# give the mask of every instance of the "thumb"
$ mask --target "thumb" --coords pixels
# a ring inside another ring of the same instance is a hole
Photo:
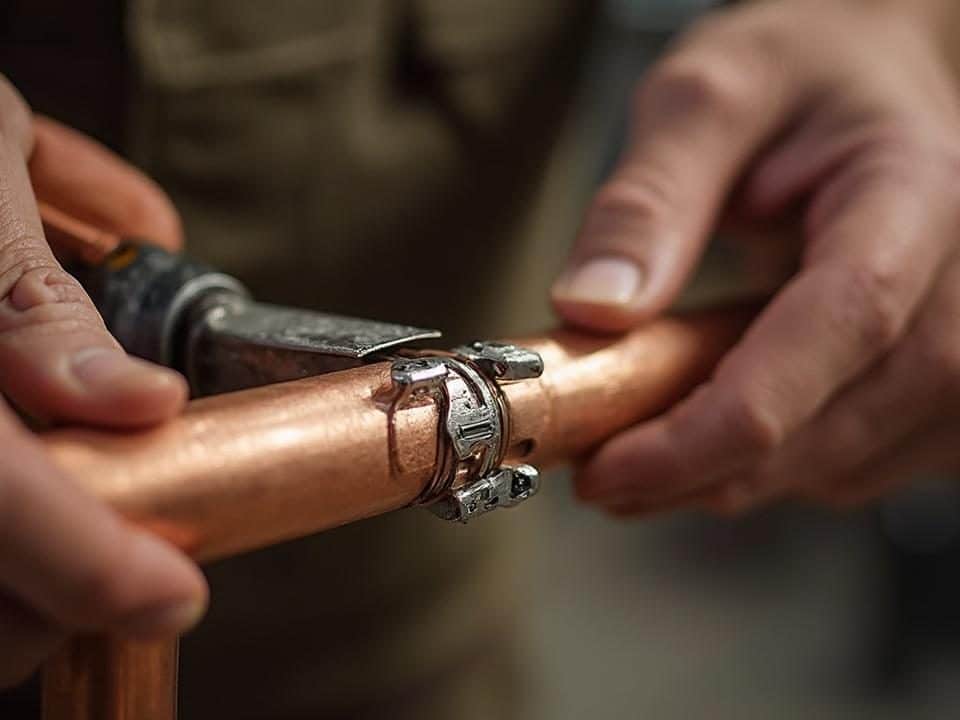
[[[789,106],[778,64],[763,62],[747,43],[733,42],[710,22],[651,71],[636,92],[629,145],[611,179],[601,188],[591,204],[567,267],[551,291],[555,307],[562,317],[573,324],[604,331],[622,331],[665,309],[676,297],[698,259],[734,182],[756,150],[783,120]]]
[[[128,357],[106,330],[97,311],[76,280],[58,265],[44,237],[28,174],[25,151],[34,145],[29,122],[6,123],[0,135],[0,260],[0,391],[29,413],[44,418],[80,421],[106,425],[140,425],[154,423],[179,411],[186,399],[186,385],[176,373]],[[27,112],[23,103],[6,85],[0,95],[0,113],[9,117]],[[91,143],[89,148],[77,147],[68,164],[77,168],[88,162],[96,164],[92,156],[106,151]],[[107,194],[109,184],[99,183],[100,193]],[[122,185],[122,173],[115,178]]]

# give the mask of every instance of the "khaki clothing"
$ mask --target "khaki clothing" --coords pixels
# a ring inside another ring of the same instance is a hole
[[[397,316],[471,333],[502,332],[496,320],[485,328],[464,319],[499,318],[497,270],[507,262],[530,207],[570,89],[570,66],[582,26],[575,11],[584,0],[432,0],[406,3],[377,0],[285,0],[264,17],[260,0],[142,0],[133,4],[128,24],[140,74],[130,153],[169,190],[189,222],[191,248],[276,300],[366,315]],[[464,282],[467,271],[482,281]]]
[[[590,12],[590,0],[158,0],[131,0],[126,7],[120,86],[100,90],[97,109],[76,89],[92,82],[27,72],[11,78],[36,107],[93,131],[122,150],[167,188],[184,217],[190,252],[243,279],[261,299],[444,328],[450,342],[469,336],[497,336],[546,324],[546,290],[568,238],[549,239],[545,249],[525,241],[550,155],[570,100]],[[522,620],[524,551],[534,510],[488,518],[467,528],[446,525],[423,511],[409,510],[211,566],[212,604],[207,621],[183,643],[181,692],[184,718],[510,718],[520,714],[523,679],[516,625]],[[12,58],[23,45],[10,40],[1,51]],[[21,0],[21,13],[28,16],[31,3]],[[47,80],[62,91],[51,98]]]

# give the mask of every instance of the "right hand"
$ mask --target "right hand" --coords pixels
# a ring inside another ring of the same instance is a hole
[[[50,120],[34,118],[17,92],[0,76],[0,392],[23,413],[39,419],[123,428],[156,424],[180,412],[188,395],[184,380],[176,373],[127,356],[107,331],[97,311],[78,283],[60,267],[44,237],[34,196],[100,228],[128,236],[147,237],[173,250],[182,243],[179,219],[168,198],[151,181],[95,142]],[[0,442],[4,449],[0,470],[0,689],[24,680],[70,633],[95,631],[144,638],[176,634],[197,623],[206,606],[207,588],[199,569],[171,545],[135,528],[80,489],[45,454],[41,446],[0,395]]]

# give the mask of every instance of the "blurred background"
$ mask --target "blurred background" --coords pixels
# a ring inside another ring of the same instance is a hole
[[[960,498],[952,479],[927,478],[906,493],[851,514],[783,507],[735,522],[688,515],[625,523],[585,509],[573,500],[566,476],[545,484],[541,531],[527,640],[537,692],[536,718],[546,720],[594,718],[943,718],[956,716],[960,695]],[[692,0],[607,0],[596,34],[584,88],[571,129],[587,189],[607,174],[622,145],[629,89],[675,33],[711,3]],[[735,258],[716,248],[703,267],[696,291],[701,298],[728,293]]]
[[[521,680],[532,693],[528,720],[731,718],[940,718],[956,716],[960,701],[960,499],[951,479],[929,478],[904,494],[853,514],[837,515],[790,506],[732,522],[687,515],[624,524],[575,504],[563,473],[548,480],[536,503],[482,523],[523,565],[515,596],[497,595],[505,608],[520,603]],[[350,72],[339,65],[296,68],[271,85],[253,64],[237,63],[241,77],[214,92],[203,84],[219,82],[221,47],[215,44],[194,77],[158,62],[160,80],[142,132],[155,144],[137,154],[137,137],[118,141],[170,191],[191,224],[191,248],[207,234],[223,233],[230,241],[203,247],[204,258],[268,289],[261,298],[301,305],[310,297],[329,310],[379,316],[384,298],[357,292],[358,282],[385,286],[389,303],[409,286],[423,259],[393,239],[398,226],[416,237],[439,226],[429,204],[407,207],[411,186],[422,194],[472,200],[476,188],[442,162],[447,145],[425,145],[436,157],[417,149],[419,137],[439,135],[420,90],[438,81],[412,60],[396,69],[404,83],[369,72],[374,90],[347,98],[367,114],[336,124],[322,105]],[[551,322],[543,288],[562,263],[591,192],[610,170],[623,144],[627,103],[632,85],[675,33],[712,3],[695,0],[596,0],[603,4],[578,97],[525,233],[533,236],[495,281],[512,289],[510,309],[489,305],[470,287],[448,303],[474,301],[499,333],[529,330],[530,317]],[[312,605],[304,577],[318,594],[356,584],[374,599],[362,610],[378,620],[396,608],[449,607],[450,594],[423,599],[405,588],[445,574],[422,548],[457,546],[450,566],[479,576],[503,557],[472,541],[474,529],[440,529],[424,514],[405,521],[414,531],[377,543],[378,520],[346,528],[296,576],[293,543],[279,551],[289,605]],[[63,90],[33,57],[16,67],[1,55],[0,70],[16,81],[32,104],[109,142],[111,128],[58,107]],[[33,1],[0,3],[0,30],[21,22],[27,48],[49,58],[52,45],[77,43],[72,24],[52,11],[36,22]],[[383,641],[362,625],[348,625],[353,606],[303,613],[314,624],[278,617],[308,659],[315,651],[307,632],[316,632],[326,644],[340,630],[344,647]],[[739,288],[736,254],[715,248],[694,290],[701,301]],[[117,49],[80,84],[64,75],[88,109],[97,90],[114,91],[101,69],[117,67]],[[478,221],[456,236],[469,263],[491,254],[485,226]],[[0,720],[29,705],[28,717],[36,717],[36,683],[0,698]],[[370,156],[342,158],[357,149],[321,135],[327,120],[335,130],[359,128]],[[329,175],[313,185],[299,178],[314,146],[331,161]],[[195,35],[156,33],[170,59],[194,51]],[[276,111],[263,138],[232,119],[258,115],[266,107]],[[431,291],[405,321],[449,327],[425,315],[441,304]],[[488,128],[487,105],[479,102],[478,123],[455,129],[469,139]],[[245,665],[213,632],[212,657]],[[206,101],[222,102],[227,120],[206,121]],[[303,267],[303,286],[280,282],[291,265]],[[367,266],[371,248],[386,259],[382,276]],[[223,55],[229,57],[240,31],[228,23]],[[345,557],[358,560],[339,576],[324,573]],[[355,208],[358,186],[378,201]],[[450,611],[457,627],[485,622]],[[362,583],[385,565],[394,577]],[[314,115],[303,115],[302,97],[317,101]],[[142,3],[131,7],[187,7],[190,3]],[[347,651],[328,663],[340,669],[353,658]],[[220,621],[226,638],[237,636],[236,624]],[[257,171],[249,172],[249,148],[256,146]],[[254,12],[247,31],[258,40],[259,25]],[[200,661],[195,687],[210,681]],[[417,54],[404,45],[396,54],[404,62]],[[244,684],[227,674],[227,695]],[[413,632],[393,637],[399,645],[418,637]],[[326,235],[352,240],[325,247]],[[293,232],[296,220],[312,228],[311,233]],[[491,156],[495,142],[470,158]],[[216,593],[213,611],[230,603]],[[121,38],[120,22],[104,36]],[[214,5],[193,4],[199,17]],[[269,584],[250,572],[250,586]],[[472,101],[474,87],[466,82],[463,96]],[[194,656],[188,638],[185,668]],[[204,716],[186,707],[186,720]]]

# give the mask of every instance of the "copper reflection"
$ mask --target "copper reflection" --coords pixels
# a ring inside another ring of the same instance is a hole
[[[43,438],[54,458],[81,484],[135,522],[161,534],[200,560],[227,556],[400,508],[415,500],[430,479],[436,459],[439,417],[432,402],[388,413],[389,363],[381,364],[194,401],[184,415],[157,429],[129,434],[73,429],[49,433]],[[702,379],[723,352],[739,335],[749,315],[741,310],[663,320],[614,340],[565,331],[520,341],[544,354],[546,371],[540,379],[503,386],[510,412],[511,457],[548,465],[570,459],[637,420],[656,414]]]
[[[138,643],[97,636],[76,638],[44,666],[43,681],[43,715],[45,720],[174,720],[176,712],[177,642],[173,640],[148,643]]]
[[[65,430],[44,437],[55,459],[86,487],[135,522],[159,533],[201,560],[217,558],[383,513],[410,503],[428,481],[436,459],[438,411],[432,404],[413,406],[394,414],[395,445],[403,463],[391,462],[386,411],[373,397],[389,383],[389,364],[382,363],[337,373],[197,400],[177,420],[147,432],[122,434],[85,430]]]
[[[546,370],[539,380],[504,385],[511,423],[512,449],[508,457],[546,467],[572,459],[630,425],[656,415],[682,397],[707,376],[722,354],[736,341],[753,313],[744,308],[680,317],[665,318],[619,338],[586,335],[568,330],[557,330],[545,338],[532,338],[515,341],[541,353]]]

